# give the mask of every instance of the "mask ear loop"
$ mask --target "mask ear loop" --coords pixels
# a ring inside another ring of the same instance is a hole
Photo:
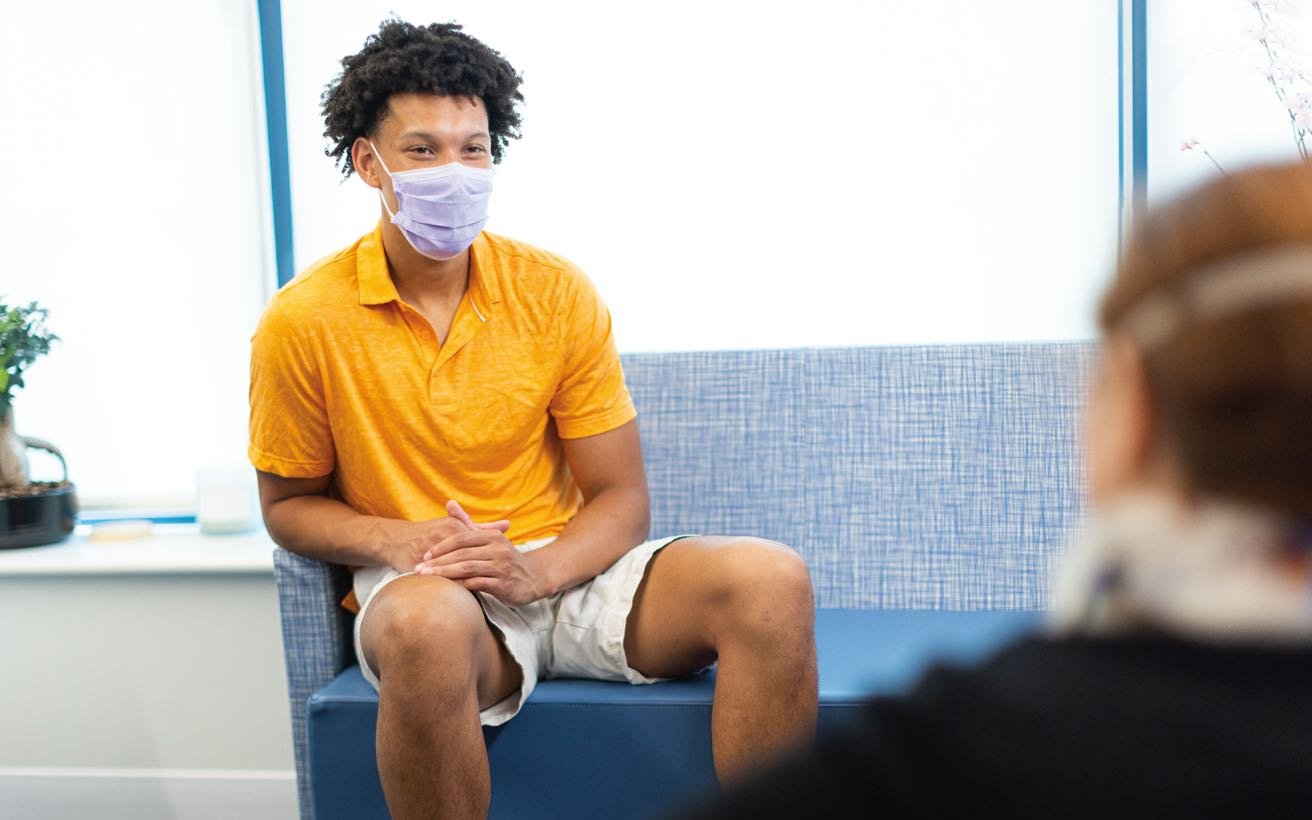
[[[392,179],[393,175],[387,167],[381,156],[381,154],[371,140],[367,140],[370,146],[374,156],[389,178]],[[383,192],[380,185],[379,192],[380,201],[394,224],[396,220],[396,215],[390,208],[387,203]]]

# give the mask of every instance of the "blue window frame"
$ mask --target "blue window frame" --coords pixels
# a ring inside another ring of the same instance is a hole
[[[280,287],[288,282],[295,274],[293,266],[293,231],[286,102],[281,17],[281,5],[279,0],[258,0],[264,94],[268,140],[268,151],[272,201],[272,216],[277,280]]]

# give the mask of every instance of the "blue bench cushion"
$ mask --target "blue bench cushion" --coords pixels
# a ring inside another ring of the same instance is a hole
[[[652,816],[716,785],[710,747],[710,707],[715,675],[712,671],[691,679],[648,686],[581,680],[542,681],[518,716],[503,726],[485,730],[493,779],[492,818],[604,818],[611,820]],[[970,663],[1035,628],[1037,612],[909,610],[818,610],[816,628],[820,675],[821,731],[843,724],[868,695],[901,691],[911,685],[927,665],[934,662]],[[308,704],[310,771],[317,819],[387,817],[371,741],[375,730],[377,695],[353,665],[312,696]],[[539,801],[550,794],[550,809]]]

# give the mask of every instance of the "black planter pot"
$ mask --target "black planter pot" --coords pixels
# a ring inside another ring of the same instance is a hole
[[[75,488],[72,484],[62,484],[49,491],[28,496],[0,498],[0,549],[37,546],[55,543],[63,540],[71,534],[75,526],[77,511]]]
[[[72,533],[76,522],[77,504],[74,484],[67,482],[67,466],[59,450],[47,442],[32,438],[18,437],[28,448],[44,450],[53,454],[59,461],[64,473],[64,480],[48,485],[48,489],[41,489],[42,485],[34,485],[35,493],[0,498],[0,549],[27,547],[51,544],[64,540]]]

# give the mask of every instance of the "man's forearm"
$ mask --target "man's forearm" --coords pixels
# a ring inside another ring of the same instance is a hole
[[[546,580],[545,594],[552,594],[590,580],[608,568],[631,548],[647,539],[650,526],[649,501],[646,487],[618,487],[600,492],[570,521],[557,539],[547,546],[529,553],[525,557],[534,567],[536,573]]]
[[[289,551],[320,560],[356,566],[387,564],[396,538],[392,530],[397,522],[388,519],[360,514],[341,501],[323,496],[307,495],[284,499],[271,505],[265,515],[266,526],[274,541]]]

